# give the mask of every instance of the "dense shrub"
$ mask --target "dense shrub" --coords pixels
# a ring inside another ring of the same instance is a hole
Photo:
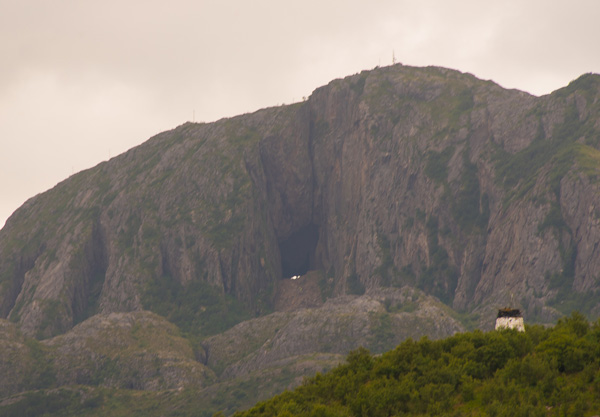
[[[382,416],[419,415],[442,416],[468,415],[511,416],[539,416],[590,415],[600,412],[600,321],[591,326],[581,314],[575,313],[550,329],[531,325],[525,334],[511,330],[485,333],[478,331],[460,334],[443,340],[433,341],[424,338],[419,341],[408,340],[392,351],[375,358],[362,348],[349,354],[346,363],[323,375],[319,374],[292,392],[287,392],[236,416],[274,416],[283,415],[308,416]]]

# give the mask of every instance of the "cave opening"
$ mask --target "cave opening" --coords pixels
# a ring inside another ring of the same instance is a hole
[[[315,260],[315,256],[316,248],[319,236],[319,229],[317,225],[313,224],[309,224],[295,232],[286,239],[279,243],[279,248],[281,257],[282,273],[282,278],[290,278],[306,274],[309,270],[316,269]]]

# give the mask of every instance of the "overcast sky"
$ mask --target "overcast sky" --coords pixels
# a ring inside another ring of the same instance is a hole
[[[69,176],[138,145],[155,134],[192,120],[207,122],[271,106],[296,102],[330,80],[392,63],[392,54],[405,65],[450,67],[498,82],[504,87],[521,89],[536,95],[546,94],[587,72],[600,72],[600,1],[596,0],[307,0],[297,1],[275,0],[118,0],[0,0],[0,228],[8,216],[29,198],[48,189]]]

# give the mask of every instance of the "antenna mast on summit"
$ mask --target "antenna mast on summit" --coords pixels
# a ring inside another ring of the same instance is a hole
[[[392,64],[395,65],[396,63],[395,51],[393,49],[392,58]]]

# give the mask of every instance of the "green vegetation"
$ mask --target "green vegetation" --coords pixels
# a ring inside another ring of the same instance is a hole
[[[407,265],[399,269],[394,264],[391,252],[391,244],[388,238],[381,233],[378,233],[378,243],[381,255],[381,264],[373,271],[374,275],[378,275],[381,279],[380,285],[386,287],[401,287],[404,285],[415,285],[415,276],[411,266]]]
[[[369,347],[376,353],[381,353],[385,350],[389,349],[390,345],[394,346],[393,342],[396,338],[393,325],[392,318],[387,312],[370,312],[369,316],[372,326],[372,334],[368,343]]]
[[[600,412],[600,322],[590,325],[582,315],[576,313],[549,329],[538,326],[528,327],[526,334],[511,330],[485,333],[478,331],[461,334],[440,341],[431,341],[425,338],[417,342],[408,339],[394,350],[376,358],[363,348],[349,353],[346,363],[325,374],[318,374],[293,391],[283,393],[244,412],[237,413],[236,417],[279,416],[461,416],[590,416]]]
[[[426,212],[423,210],[419,208],[417,208],[415,213],[415,217],[419,222],[424,223],[426,219]]]
[[[581,144],[575,144],[575,153],[576,159],[580,168],[584,174],[588,176],[592,182],[597,182],[600,178],[600,151],[590,146]]]
[[[458,280],[458,269],[453,265],[451,265],[449,257],[445,248],[439,244],[438,233],[438,218],[431,216],[427,221],[426,225],[429,250],[429,266],[424,267],[418,281],[417,286],[424,291],[437,297],[444,303],[449,304],[452,302],[454,293]]]
[[[243,157],[244,151],[258,143],[261,137],[256,129],[243,126],[236,120],[230,120],[226,122],[225,132],[227,140],[225,143],[216,144],[204,157],[206,171],[212,169],[216,180],[231,185],[218,192],[222,195],[211,196],[203,201],[203,205],[199,209],[209,214],[202,226],[202,230],[217,249],[229,248],[234,240],[242,231],[246,221],[246,204],[252,197],[252,182],[246,170]]]
[[[561,320],[555,327],[528,326],[526,334],[510,330],[484,333],[478,330],[435,341],[423,338],[419,341],[408,340],[381,356],[373,356],[364,348],[351,352],[346,362],[330,371],[308,379],[297,389],[285,392],[236,416],[444,416],[591,416],[600,412],[600,320],[591,325],[579,312]],[[151,391],[85,386],[53,388],[53,378],[30,388],[39,390],[22,393],[0,406],[0,415],[5,416],[142,416],[211,416],[220,410],[228,414],[268,392],[279,391],[292,382],[294,373],[284,368],[269,375],[268,383],[262,375],[223,383],[216,389],[187,388],[183,390]],[[376,326],[372,349],[392,337],[390,316],[386,313],[373,313],[370,318]],[[31,339],[27,344],[40,351],[41,343]],[[388,308],[395,309],[390,300]],[[110,369],[117,374],[120,369]]]
[[[597,154],[586,149],[576,141],[582,138],[587,142],[597,142],[598,134],[594,127],[593,121],[581,119],[575,103],[566,106],[564,121],[556,126],[551,138],[545,138],[541,123],[538,136],[528,147],[513,155],[499,148],[495,150],[494,156],[496,171],[496,178],[508,191],[506,199],[506,203],[523,197],[532,190],[538,179],[538,175],[544,167],[549,168],[547,187],[558,197],[560,190],[560,181],[569,172],[576,160],[584,163],[580,168],[589,174],[597,175]]]
[[[394,282],[393,278],[398,275],[395,267],[393,261],[390,250],[390,244],[389,240],[386,236],[382,234],[378,234],[378,243],[381,250],[381,256],[382,258],[380,266],[375,269],[374,274],[381,276],[383,286],[388,286],[397,285],[400,283]]]
[[[365,293],[365,289],[364,285],[360,280],[359,276],[354,271],[347,279],[347,291],[349,294],[358,295],[362,295]]]
[[[208,237],[218,249],[228,248],[234,239],[244,227],[246,219],[245,215],[240,208],[244,206],[245,201],[250,198],[250,192],[251,184],[248,178],[240,175],[234,177],[233,189],[222,202],[212,204],[208,211],[210,215],[203,229]]]
[[[332,268],[326,274],[322,271],[320,271],[320,277],[318,282],[320,290],[321,296],[322,301],[324,302],[333,296],[334,287],[335,279],[334,281],[335,276]]]
[[[63,221],[72,213],[89,223],[120,194],[135,202],[137,211],[120,212],[117,204],[107,212],[119,222],[119,247],[126,262],[133,262],[125,272],[153,278],[142,292],[142,305],[176,324],[188,339],[177,340],[194,357],[188,342],[221,332],[252,315],[238,302],[207,282],[206,274],[184,285],[169,275],[153,276],[159,268],[158,250],[164,230],[183,231],[175,237],[175,245],[196,254],[208,244],[218,250],[231,248],[254,212],[265,207],[252,205],[255,192],[245,162],[251,162],[263,129],[246,126],[243,118],[214,123],[215,141],[196,138],[181,128],[131,152],[126,173],[112,178],[107,167],[77,175],[36,199],[35,210],[23,210],[19,216],[29,218],[18,226],[24,229],[6,242],[6,255],[16,260],[0,272],[0,294],[17,294],[25,270],[56,258],[56,249],[44,247],[59,230],[66,236],[78,237],[66,229],[79,226]],[[302,387],[258,405],[243,415],[388,416],[392,415],[589,416],[600,413],[600,321],[592,325],[576,313],[551,329],[532,325],[524,335],[513,331],[484,333],[477,331],[438,341],[408,341],[378,358],[363,349],[352,352],[343,366],[307,381]],[[395,125],[408,116],[421,134],[395,138],[413,141],[430,137],[442,150],[425,152],[425,161],[414,159],[414,165],[424,162],[424,174],[446,191],[448,215],[430,215],[418,208],[406,219],[405,228],[427,228],[428,265],[410,265],[398,270],[392,260],[397,244],[389,235],[378,237],[381,263],[375,271],[384,285],[413,284],[451,304],[459,272],[448,252],[464,243],[463,233],[483,233],[489,217],[489,197],[480,190],[477,169],[465,149],[460,175],[449,185],[448,175],[450,159],[463,148],[458,130],[469,125],[469,115],[475,104],[470,84],[451,71],[404,69],[406,80],[386,78],[383,70],[352,78],[348,97],[362,96],[372,107],[372,134],[379,139],[393,137]],[[58,387],[62,369],[52,361],[60,352],[49,343],[25,338],[20,353],[26,357],[20,389],[29,391],[2,401],[1,416],[209,416],[220,409],[227,414],[265,394],[265,379],[281,390],[295,380],[297,361],[273,372],[211,386],[152,392],[102,387],[117,376],[139,382],[144,376],[126,364],[154,358],[162,344],[174,343],[157,329],[135,326],[122,330],[128,337],[117,338],[112,328],[94,342],[100,346],[97,372],[87,376],[85,366],[76,382],[95,386]],[[576,249],[560,208],[560,182],[569,172],[584,173],[592,182],[600,179],[600,151],[594,148],[600,139],[593,120],[585,120],[598,91],[598,76],[586,75],[557,92],[550,119],[567,103],[564,121],[557,125],[551,138],[544,137],[539,106],[539,135],[529,147],[513,155],[501,149],[495,150],[497,181],[506,188],[507,203],[528,195],[536,184],[544,186],[538,198],[550,207],[538,230],[541,235],[550,231],[558,242],[563,269],[558,273],[547,273],[548,285],[559,294],[549,303],[563,313],[578,308],[585,312],[596,306],[599,293],[572,293]],[[367,344],[377,354],[393,342],[396,313],[416,311],[420,301],[407,296],[400,301],[391,298],[384,303],[385,310],[369,314],[372,335]],[[81,311],[73,311],[75,323],[95,314],[104,276],[103,267],[84,263],[73,270],[93,269]],[[37,337],[64,326],[69,302],[37,300],[45,315]],[[332,270],[318,281],[323,302],[334,292],[334,274]],[[311,139],[316,143],[333,130],[322,118],[312,125]],[[22,307],[31,301],[36,288],[32,284],[12,310],[11,320],[18,322]],[[364,295],[365,287],[355,272],[347,277],[347,292]],[[179,189],[186,190],[164,202],[166,213],[159,212],[158,193]],[[453,315],[472,328],[479,318],[467,312]],[[430,89],[421,89],[425,75],[448,84],[432,84]],[[261,296],[257,304],[267,306],[273,291],[272,285]],[[266,259],[265,271],[275,270],[264,247],[259,257]],[[88,208],[76,208],[87,201],[81,190],[92,191]],[[456,239],[449,227],[453,219],[461,230]],[[174,144],[183,148],[163,158]],[[243,344],[265,342],[244,337]],[[386,151],[399,152],[392,141]],[[25,233],[38,222],[37,233]],[[117,191],[118,183],[127,183],[126,188]],[[207,359],[208,349],[197,357]],[[580,113],[582,99],[588,106]]]
[[[36,339],[42,339],[49,336],[58,330],[64,330],[65,325],[61,320],[66,316],[65,312],[66,306],[58,300],[50,300],[47,299],[43,300],[38,300],[44,312],[42,320],[36,333]]]
[[[272,396],[277,392],[282,392],[293,381],[295,374],[285,367],[281,372],[271,376],[267,382],[257,375],[246,380],[237,380],[222,384],[217,390],[202,391],[196,388],[189,388],[179,391],[174,390],[154,392],[100,387],[78,386],[27,392],[11,403],[0,407],[0,416],[5,417],[23,417],[32,416],[61,417],[210,417],[221,412],[230,415],[237,410],[254,403],[253,399],[264,397],[266,392]]]
[[[29,350],[29,354],[32,360],[31,373],[27,374],[24,382],[26,389],[39,389],[51,387],[54,383],[56,378],[53,365],[48,356],[48,349],[37,340],[28,338],[24,343]]]
[[[85,387],[76,387],[76,389],[63,388],[55,390],[29,392],[16,402],[0,408],[0,415],[7,417],[40,416],[70,417],[81,416],[141,417],[150,416],[208,416],[201,413],[193,413],[189,410],[182,413],[178,408],[190,404],[189,393],[185,392],[180,394],[140,392],[131,390],[97,389],[89,389]],[[176,404],[170,403],[176,400]]]
[[[368,74],[366,72],[362,72],[358,77],[356,81],[351,83],[350,88],[353,91],[358,95],[360,95],[363,93],[366,80]]]
[[[596,74],[588,73],[589,74],[584,74],[578,78],[572,81],[565,87],[558,90],[553,93],[556,96],[564,98],[576,92],[582,92],[588,101],[589,102],[593,101],[594,93],[598,90],[598,86],[600,81],[600,77]]]
[[[28,392],[19,401],[4,407],[0,407],[0,412],[2,416],[7,417],[42,416],[72,416],[77,415],[81,398],[81,395],[70,390],[61,389],[51,393],[39,392]]]
[[[425,168],[425,174],[434,181],[439,184],[445,183],[447,181],[448,171],[448,164],[454,153],[454,146],[449,146],[440,152],[428,151],[426,155]]]
[[[142,301],[144,308],[162,316],[179,327],[186,334],[196,337],[204,337],[222,332],[251,317],[243,305],[232,297],[223,293],[213,286],[205,282],[199,281],[191,282],[184,286],[169,276],[165,276],[154,280],[149,283],[143,296]]]
[[[577,309],[584,312],[589,312],[595,303],[591,300],[585,300],[586,295],[573,292],[572,286],[575,275],[575,263],[577,255],[577,247],[573,240],[573,233],[564,220],[558,203],[552,202],[549,210],[544,219],[538,226],[538,233],[541,234],[548,229],[552,230],[555,239],[558,243],[562,264],[561,272],[546,273],[545,278],[548,282],[549,289],[558,289],[556,296],[549,304],[556,308],[564,314],[568,314]],[[570,238],[565,239],[566,235]]]
[[[398,300],[394,302],[395,301],[387,297],[384,301],[384,305],[386,312],[390,313],[407,312],[411,313],[417,310],[419,305],[416,301],[420,298],[414,292],[411,297],[405,301],[402,302]]]
[[[481,195],[477,166],[469,160],[469,148],[467,147],[462,154],[463,158],[463,169],[458,184],[458,189],[450,202],[452,216],[461,229],[467,233],[484,231],[488,222],[490,213],[489,204],[489,198],[487,194]],[[425,168],[425,174],[439,184],[445,187],[446,198],[450,198],[450,187],[448,183],[448,164],[455,151],[454,147],[450,146],[439,152],[428,151],[426,155]]]
[[[127,251],[127,250],[131,251],[135,242],[134,241],[136,235],[139,231],[142,222],[139,213],[135,212],[130,214],[125,223],[124,227],[119,232],[118,236],[119,240],[118,241],[119,247],[123,250]]]
[[[470,162],[468,149],[463,154],[463,171],[461,175],[460,187],[455,197],[452,201],[451,210],[453,218],[464,231],[469,232],[476,230],[479,231],[484,231],[489,220],[490,211],[489,206],[489,198],[487,194],[481,195],[478,175],[476,165]]]
[[[475,313],[469,312],[467,311],[459,312],[448,307],[446,311],[449,315],[458,321],[469,331],[477,329],[480,323],[480,315]]]
[[[542,138],[538,138],[531,143],[528,147],[513,155],[499,148],[495,152],[494,157],[496,168],[496,179],[508,190],[507,201],[517,198],[524,195],[532,189],[537,179],[537,173],[544,165],[550,161],[561,144],[557,141],[547,141]]]
[[[553,230],[555,239],[559,244],[559,251],[563,265],[562,272],[562,283],[572,283],[575,273],[575,262],[577,254],[577,248],[573,240],[573,233],[564,220],[559,206],[557,203],[551,202],[550,209],[542,223],[538,227],[539,234],[540,233],[549,228]],[[565,241],[564,236],[569,236],[568,245],[565,245]]]
[[[327,134],[330,130],[331,126],[330,128],[329,122],[323,119],[317,119],[314,125],[314,134],[316,138],[321,138],[327,135]]]
[[[568,287],[572,285],[572,278],[569,280],[565,280],[561,274],[552,274],[550,278],[560,290],[557,294],[548,304],[564,314],[569,314],[574,311],[580,311],[591,316],[593,310],[597,305],[600,294],[600,291],[588,291],[584,293],[577,292]]]
[[[528,147],[513,155],[498,148],[494,155],[496,167],[496,178],[507,190],[505,205],[530,193],[541,178],[546,180],[538,196],[532,196],[537,201],[546,204],[545,192],[550,192],[555,197],[550,200],[550,207],[544,219],[538,226],[540,236],[548,230],[552,231],[554,238],[558,243],[562,264],[561,271],[546,273],[549,288],[558,290],[556,296],[549,304],[564,313],[569,313],[575,309],[589,312],[592,307],[594,294],[585,295],[574,293],[572,289],[577,251],[572,232],[564,220],[559,203],[561,194],[561,181],[570,171],[575,170],[587,176],[594,183],[600,178],[600,152],[587,144],[597,144],[599,135],[592,120],[581,117],[574,100],[565,105],[565,113],[563,121],[555,126],[552,138],[546,138],[540,121],[539,135]],[[597,77],[583,76],[564,89],[557,91],[556,95],[565,99],[576,91],[589,99],[589,93],[597,83]]]
[[[457,124],[461,115],[466,112],[472,109],[474,105],[473,92],[468,88],[462,88],[459,92],[452,97],[452,103],[450,115],[450,124]]]
[[[105,279],[105,267],[96,263],[92,263],[89,273],[89,279],[86,284],[87,290],[87,299],[82,302],[83,305],[76,305],[73,310],[73,323],[77,324],[94,315],[97,313],[99,300]],[[71,264],[74,271],[83,271],[79,273],[84,276],[87,260],[83,249],[79,249],[77,256],[74,257]]]
[[[463,115],[468,115],[468,113],[474,106],[473,91],[462,82],[449,82],[443,94],[432,103],[430,107],[433,119],[439,122],[447,122],[446,126],[442,131],[438,132],[435,137],[442,138],[449,134],[457,132],[462,125],[470,123],[470,119],[461,120]]]
[[[538,233],[543,233],[546,229],[551,228],[557,233],[561,232],[565,228],[567,227],[562,215],[560,207],[557,202],[551,202],[550,209],[543,221],[538,225]]]

